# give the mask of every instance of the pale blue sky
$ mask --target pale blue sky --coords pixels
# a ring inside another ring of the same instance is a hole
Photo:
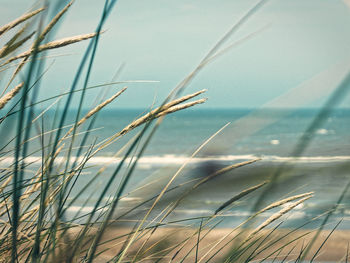
[[[320,72],[350,57],[350,10],[342,0],[271,0],[243,26],[241,30],[229,40],[228,44],[264,26],[269,25],[263,32],[219,58],[202,71],[188,89],[186,93],[206,88],[209,100],[203,107],[260,107]],[[110,106],[113,107],[146,107],[153,103],[154,99],[159,103],[177,83],[190,72],[213,45],[256,1],[246,0],[227,0],[223,1],[205,0],[179,0],[175,1],[153,0],[119,0],[105,26],[106,31],[103,35],[98,51],[97,58],[90,83],[97,84],[110,80],[119,65],[126,63],[119,80],[159,80],[159,83],[129,85],[128,91]],[[68,89],[73,75],[85,48],[86,43],[55,51],[49,54],[72,54],[68,56],[58,57],[43,82],[42,93],[43,97]],[[98,22],[104,1],[76,0],[57,33],[56,38],[72,36],[76,34],[93,32]],[[0,23],[3,24],[20,15],[31,7],[30,1],[20,0],[2,0]],[[86,107],[88,107],[98,93],[89,91]],[[314,96],[315,87],[312,92],[307,90],[299,95],[310,99]],[[303,105],[314,106],[321,102]],[[349,105],[348,98],[343,105]]]

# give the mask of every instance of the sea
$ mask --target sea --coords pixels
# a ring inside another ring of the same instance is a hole
[[[196,226],[200,223],[218,227],[228,228],[238,226],[257,211],[277,201],[296,195],[312,192],[312,197],[281,217],[275,224],[281,223],[280,227],[316,228],[323,224],[325,228],[331,229],[340,221],[338,228],[350,229],[350,192],[345,188],[350,181],[350,109],[335,109],[331,111],[322,111],[318,109],[272,109],[264,110],[242,109],[206,109],[194,108],[170,114],[159,122],[155,121],[144,130],[144,124],[111,142],[107,141],[132,122],[147,113],[148,109],[112,109],[101,111],[92,123],[88,122],[77,132],[71,154],[71,164],[84,161],[87,153],[91,154],[76,180],[71,181],[65,209],[65,219],[84,223],[103,193],[96,218],[108,210],[106,205],[115,201],[116,208],[112,217],[116,224],[133,225],[145,217],[145,225]],[[52,143],[52,131],[57,124],[54,120],[61,112],[47,111],[37,123],[42,125],[44,136],[37,136],[39,127],[32,130],[26,161],[33,172],[40,167],[42,155],[41,146]],[[13,142],[5,146],[13,137],[14,125],[7,124],[7,128],[1,130],[2,141],[0,166],[5,167],[13,162]],[[250,221],[255,224],[259,224],[290,204],[286,204],[265,212]],[[72,137],[67,137],[66,149],[57,159],[55,166],[58,175],[65,168],[68,145]],[[76,111],[68,111],[65,132],[74,121]],[[115,197],[123,184],[121,198],[116,202]],[[222,173],[216,172],[233,165],[238,166]],[[269,182],[254,191],[250,189],[265,182]],[[124,159],[132,144],[133,147],[128,156]],[[134,140],[142,132],[140,141]],[[29,171],[25,178],[29,178],[33,173]],[[144,217],[153,205],[152,212]],[[50,152],[47,146],[44,155]],[[84,147],[80,147],[85,138]]]

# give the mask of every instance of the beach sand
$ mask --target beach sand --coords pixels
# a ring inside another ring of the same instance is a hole
[[[134,259],[142,260],[136,262],[157,262],[158,259],[163,258],[158,262],[170,262],[173,257],[174,262],[196,262],[196,255],[198,235],[198,229],[191,229],[163,227],[157,229],[153,234],[151,229],[143,231],[129,249],[126,257],[122,262],[130,262]],[[267,262],[271,262],[279,252],[277,259],[282,260],[293,260],[297,259],[300,253],[316,234],[316,230],[300,230],[292,232],[288,229],[275,230],[270,236],[271,229],[266,229],[256,236],[261,238],[254,244],[258,244],[263,240],[263,245],[254,252],[256,256],[248,262],[258,262],[263,259]],[[245,230],[242,234],[238,235],[242,230],[231,231],[233,229],[216,229],[209,231],[209,229],[203,229],[200,234],[200,241],[198,247],[197,262],[205,262],[218,251],[217,255],[210,260],[210,262],[223,262],[234,248],[240,244],[249,236],[249,231]],[[322,230],[314,244],[305,258],[308,262],[320,247],[322,247],[313,262],[345,262],[350,236],[350,230],[335,230],[328,239],[331,230]],[[120,236],[129,234],[133,229],[125,228],[121,228],[111,227],[107,229],[103,239],[103,244],[99,247],[98,252],[103,252],[97,256],[96,262],[106,262],[110,260],[119,253],[123,245],[127,238]],[[245,252],[243,256],[231,262],[243,262],[253,251],[256,247],[252,246]],[[268,247],[261,252],[261,247]],[[182,261],[181,260],[187,255],[186,259]],[[326,238],[327,241],[322,245]],[[267,235],[269,237],[264,240]]]

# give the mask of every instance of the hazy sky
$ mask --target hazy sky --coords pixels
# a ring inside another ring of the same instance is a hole
[[[220,57],[202,71],[184,93],[187,93],[206,88],[209,100],[203,107],[259,107],[313,77],[318,73],[338,63],[350,58],[350,10],[342,0],[271,0],[261,9],[227,42],[225,46],[267,25],[267,28],[254,37]],[[160,83],[130,84],[128,91],[111,105],[111,107],[145,107],[155,102],[161,102],[168,92],[192,70],[206,53],[231,26],[250,8],[258,1],[247,0],[179,0],[175,1],[153,0],[119,0],[116,5],[105,26],[106,31],[100,43],[90,83],[92,85],[110,81],[119,66],[125,62],[125,66],[118,80],[158,80]],[[88,42],[49,53],[68,55],[56,58],[43,83],[41,96],[45,97],[68,89],[80,59]],[[93,32],[98,22],[104,1],[88,0],[76,0],[59,29],[55,38],[67,37],[77,34]],[[26,0],[1,0],[0,23],[3,24],[20,15],[31,7],[31,2]],[[300,96],[308,100],[313,97],[318,87],[300,92]],[[88,99],[85,106],[89,107],[99,93],[95,91],[88,94]],[[304,105],[313,107],[321,102]],[[49,59],[45,66],[48,66],[53,59]],[[342,104],[349,105],[349,98]]]

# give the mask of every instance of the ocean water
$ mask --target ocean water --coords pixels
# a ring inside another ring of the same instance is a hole
[[[237,225],[250,215],[255,204],[263,194],[264,198],[261,207],[277,200],[301,193],[314,192],[314,196],[285,217],[284,227],[298,226],[331,209],[350,179],[349,171],[350,151],[350,111],[342,109],[335,110],[317,124],[312,133],[305,133],[318,115],[318,110],[301,110],[293,111],[281,110],[255,111],[244,109],[199,110],[194,109],[168,115],[156,131],[130,178],[122,198],[115,213],[115,218],[122,222],[139,219],[151,205],[157,195],[173,177],[173,181],[149,218],[158,221],[157,216],[167,211],[179,196],[187,195],[163,221],[168,222],[175,221],[179,224],[197,224],[196,217],[209,217],[211,223],[220,222],[221,227],[231,227]],[[141,128],[139,127],[100,151],[87,162],[88,169],[85,169],[73,188],[69,201],[92,179],[101,167],[106,168],[67,210],[68,217],[79,216],[78,222],[84,222],[83,214],[90,211],[124,155],[115,156]],[[91,128],[86,145],[97,145],[117,132],[143,114],[143,110],[108,110],[101,112]],[[265,186],[229,206],[215,217],[210,217],[225,202],[245,189],[271,179],[278,172],[279,179],[270,191],[264,193]],[[350,196],[348,192],[327,226],[331,228],[337,220],[344,219],[339,227],[350,228]],[[218,176],[186,194],[194,185],[207,176],[226,166],[255,159],[260,159],[253,163]],[[113,197],[126,173],[128,165],[135,159],[131,156],[110,186],[102,202],[109,202]],[[35,168],[39,167],[41,160],[40,152],[35,151],[40,148],[39,139],[33,139],[29,147],[31,154],[27,161]],[[227,125],[220,133],[209,141],[193,158],[189,158],[203,143],[225,125]],[[50,131],[54,112],[47,112],[45,130]],[[1,166],[6,166],[13,161],[12,155],[4,154],[1,160]],[[305,227],[318,227],[324,216],[309,222]],[[262,221],[277,211],[276,209],[259,216],[258,220]],[[72,110],[68,115],[67,125],[73,122],[76,113]],[[77,137],[75,145],[78,146],[84,133]],[[60,156],[57,160],[57,168],[64,159]],[[50,132],[45,137],[45,143],[50,142]],[[130,213],[126,213],[135,206],[139,207]],[[6,133],[8,141],[13,135]],[[10,143],[3,151],[12,147]],[[142,146],[143,140],[137,148]]]
[[[226,124],[231,123],[228,127],[223,130],[209,146],[214,149],[217,143],[225,149],[217,148],[217,155],[244,155],[289,157],[298,141],[318,113],[318,110],[298,110],[294,112],[283,110],[273,110],[262,112],[256,112],[242,109],[222,110],[189,110],[168,115],[159,128],[145,154],[149,156],[157,156],[172,155],[176,156],[189,155],[202,143]],[[316,130],[311,144],[302,156],[324,157],[337,156],[349,156],[350,135],[349,131],[350,125],[349,121],[350,115],[350,110],[336,110],[325,119]],[[131,121],[142,114],[143,110],[109,110],[101,113],[94,126],[103,128],[93,133],[97,137],[106,138],[127,125]],[[117,148],[110,147],[101,152],[105,156],[112,156],[115,152]]]

